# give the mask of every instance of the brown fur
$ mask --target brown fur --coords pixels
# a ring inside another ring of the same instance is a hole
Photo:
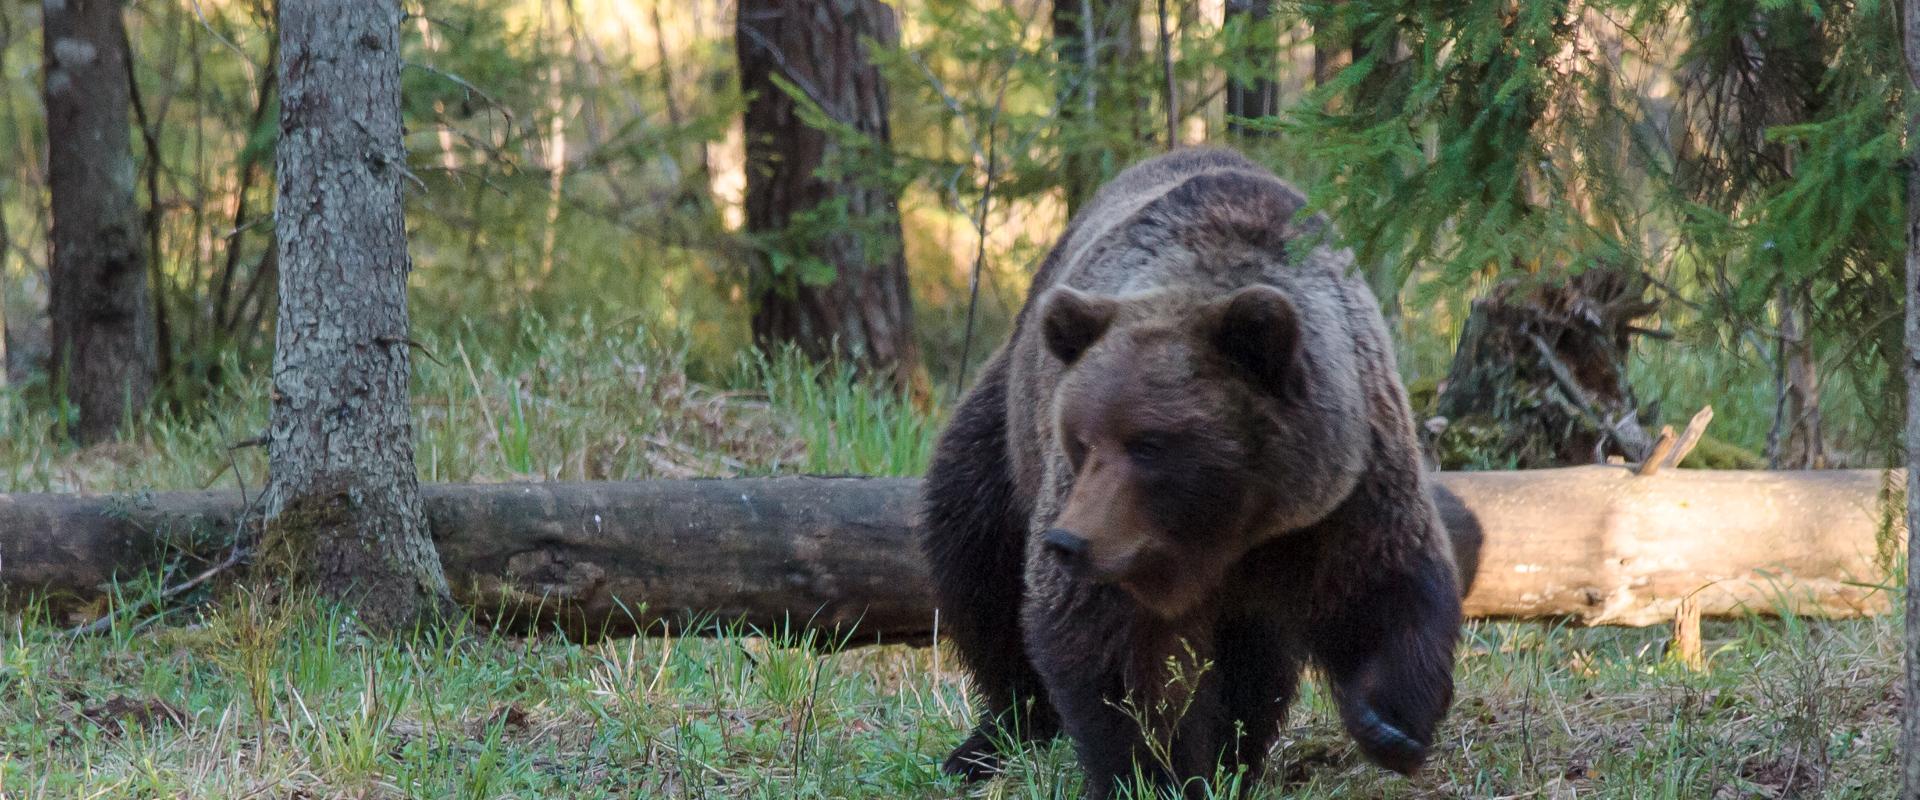
[[[1069,734],[1087,771],[1090,795],[1104,797],[1136,770],[1190,793],[1220,765],[1258,774],[1306,662],[1326,674],[1344,722],[1366,756],[1401,772],[1417,770],[1452,696],[1451,665],[1460,618],[1458,585],[1449,545],[1424,483],[1411,417],[1375,299],[1348,271],[1352,256],[1325,243],[1323,219],[1296,217],[1304,198],[1266,171],[1230,151],[1188,149],[1129,168],[1094,197],[1043,263],[1010,341],[993,359],[940,440],[928,478],[924,542],[941,607],[982,698],[982,725],[950,758],[947,769],[977,778],[997,771],[1004,742]]]

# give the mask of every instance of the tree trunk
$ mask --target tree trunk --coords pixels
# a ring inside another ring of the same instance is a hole
[[[1226,110],[1228,131],[1231,135],[1243,137],[1263,137],[1271,135],[1271,130],[1247,127],[1246,120],[1260,120],[1277,116],[1279,112],[1279,89],[1275,78],[1279,61],[1278,43],[1270,22],[1273,10],[1273,0],[1226,0],[1225,11],[1229,26],[1238,18],[1250,33],[1252,44],[1246,49],[1244,57],[1256,68],[1258,76],[1247,82],[1229,79],[1226,89]]]
[[[899,216],[892,187],[871,173],[883,171],[890,144],[887,89],[878,70],[869,60],[864,37],[889,47],[899,37],[891,11],[876,0],[741,0],[735,38],[742,90],[750,97],[744,118],[746,142],[746,229],[761,245],[753,277],[753,335],[763,351],[790,344],[817,361],[843,359],[909,386],[915,379],[918,361]],[[802,117],[802,103],[776,82],[777,77],[838,126],[858,134],[850,137],[807,124]]]
[[[1351,34],[1335,33],[1338,29],[1333,20],[1338,13],[1342,0],[1336,2],[1320,7],[1316,13],[1308,13],[1308,22],[1311,27],[1313,81],[1315,87],[1326,86],[1347,66],[1351,64],[1354,54]]]
[[[1596,267],[1557,283],[1508,281],[1474,303],[1461,332],[1453,362],[1434,411],[1439,416],[1432,451],[1441,468],[1535,468],[1597,463],[1614,454],[1638,462],[1652,443],[1644,427],[1654,415],[1639,405],[1626,378],[1626,359],[1634,323],[1656,308],[1645,296],[1645,282],[1635,273]]]
[[[4,209],[0,209],[0,389],[10,384],[13,370],[12,337],[8,313],[11,300],[8,267],[11,245]],[[0,13],[0,76],[11,75],[7,67],[7,58],[12,36],[12,24],[10,15]],[[0,104],[11,106],[10,93],[0,89]]]
[[[265,541],[270,563],[288,567],[297,582],[350,607],[375,631],[392,631],[430,621],[445,609],[450,593],[426,526],[413,458],[409,400],[410,361],[406,282],[409,267],[400,196],[407,160],[401,139],[399,27],[402,9],[393,0],[313,0],[282,5],[279,16],[281,113],[277,161],[276,234],[279,257],[279,308],[274,355]]]
[[[1817,469],[1827,467],[1822,424],[1819,369],[1812,339],[1811,299],[1807,287],[1803,284],[1781,292],[1780,307],[1780,402],[1770,443],[1769,461],[1774,468]]]
[[[1069,215],[1078,210],[1095,191],[1125,165],[1128,146],[1142,141],[1142,124],[1149,95],[1135,79],[1142,57],[1139,0],[1052,0],[1053,38],[1060,62],[1057,98],[1062,156],[1061,180]]]
[[[12,364],[12,333],[9,324],[9,310],[10,300],[8,264],[11,245],[4,210],[0,210],[0,390],[11,384]],[[6,74],[4,54],[8,44],[4,26],[0,23],[0,75]]]
[[[1906,297],[1905,311],[1907,403],[1905,442],[1907,468],[1905,521],[1910,532],[1920,526],[1920,106],[1914,102],[1920,93],[1920,0],[1903,0],[1900,7],[1905,59],[1910,83],[1906,86],[1908,118]],[[1904,617],[1905,653],[1904,698],[1901,735],[1902,797],[1906,800],[1920,800],[1920,571],[1912,566],[1920,563],[1920,542],[1909,536],[1906,552],[1907,558]]]
[[[762,479],[426,486],[424,505],[457,600],[482,619],[520,626],[555,623],[578,635],[618,634],[704,617],[717,624],[740,621],[764,631],[792,625],[829,629],[857,624],[860,642],[924,639],[934,628],[934,610],[913,535],[920,483],[914,479],[778,478]],[[1668,470],[1643,478],[1624,467],[1594,466],[1553,470],[1438,474],[1436,496],[1469,590],[1464,608],[1475,617],[1566,620],[1593,625],[1651,625],[1671,620],[1682,599],[1693,598],[1708,617],[1781,612],[1833,618],[1885,613],[1892,603],[1883,583],[1903,531],[1883,511],[1888,474],[1868,470],[1803,472]],[[60,610],[84,609],[111,577],[133,574],[192,541],[218,541],[243,511],[233,492],[162,492],[127,498],[0,494],[0,555],[13,601],[39,594]]]
[[[120,2],[116,0],[47,0],[43,3],[44,91],[47,123],[51,219],[49,271],[54,376],[78,417],[71,433],[86,444],[110,438],[125,417],[144,406],[152,393],[156,371],[156,343],[140,217],[135,198],[135,173],[130,138],[130,87]]]

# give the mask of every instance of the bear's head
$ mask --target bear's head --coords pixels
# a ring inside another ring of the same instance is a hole
[[[1252,285],[1223,296],[1163,291],[1127,297],[1096,296],[1063,287],[1052,289],[1043,300],[1040,324],[1045,348],[1064,366],[1053,397],[1054,432],[1072,485],[1041,544],[1048,553],[1085,580],[1117,585],[1158,616],[1175,617],[1195,607],[1215,588],[1238,559],[1261,542],[1326,514],[1332,498],[1349,490],[1359,471],[1348,420],[1326,412],[1325,398],[1314,399],[1300,312],[1286,294],[1272,286]]]

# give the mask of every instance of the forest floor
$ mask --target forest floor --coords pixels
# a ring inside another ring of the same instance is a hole
[[[163,617],[123,617],[106,633],[76,638],[33,608],[0,617],[0,799],[145,797],[420,798],[629,797],[664,798],[1073,797],[1080,778],[1064,741],[1017,758],[1008,777],[970,788],[938,774],[937,764],[968,725],[964,677],[949,651],[895,646],[838,647],[754,637],[619,639],[581,645],[557,636],[505,637],[482,630],[451,631],[398,647],[361,639],[341,617],[307,603],[264,604],[242,587],[222,586]],[[1256,798],[1884,798],[1896,794],[1900,621],[1888,617],[1839,623],[1763,617],[1706,624],[1707,671],[1692,672],[1665,657],[1666,629],[1577,629],[1529,623],[1471,622],[1459,658],[1457,699],[1429,768],[1410,780],[1370,767],[1356,756],[1324,694],[1312,681],[1290,717]],[[827,380],[789,363],[748,363],[706,386],[689,380],[673,349],[613,335],[584,340],[524,331],[500,347],[428,340],[415,388],[418,459],[424,480],[598,479],[805,472],[913,474],[923,467],[937,421],[851,380]],[[224,388],[194,420],[155,416],[125,443],[75,451],[58,443],[58,427],[18,393],[0,395],[0,491],[128,491],[260,484],[265,461],[257,449],[228,450],[265,426],[264,384],[256,377]]]

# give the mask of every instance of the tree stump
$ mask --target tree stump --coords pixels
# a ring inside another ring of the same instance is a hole
[[[1436,401],[1436,419],[1426,426],[1431,452],[1441,469],[1524,469],[1602,463],[1612,455],[1636,462],[1644,460],[1654,443],[1647,426],[1658,422],[1655,408],[1641,406],[1626,378],[1626,359],[1637,321],[1658,308],[1646,295],[1647,282],[1638,272],[1595,267],[1557,283],[1524,278],[1503,282],[1474,304],[1460,336],[1453,364]]]

